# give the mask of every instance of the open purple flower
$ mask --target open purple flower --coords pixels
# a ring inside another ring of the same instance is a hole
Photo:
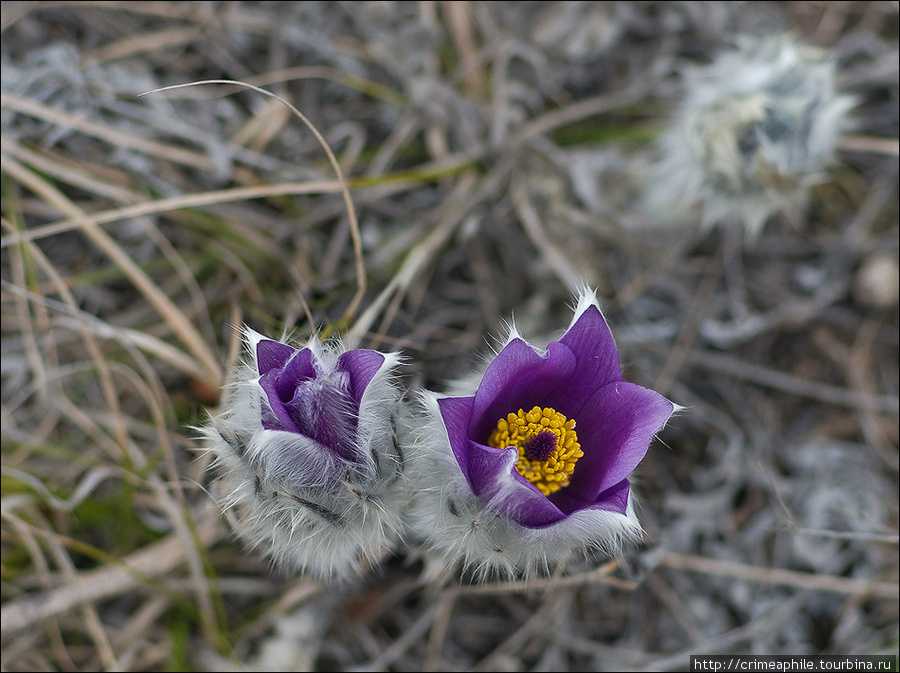
[[[338,343],[323,343],[313,337],[302,349],[265,338],[247,329],[246,342],[252,360],[238,372],[223,415],[213,419],[207,431],[219,470],[219,489],[233,517],[237,534],[255,545],[262,545],[275,560],[325,576],[345,575],[376,559],[397,538],[409,497],[404,481],[404,457],[399,436],[400,392],[393,382],[393,371],[400,357],[371,350],[344,350]]]
[[[453,456],[455,484],[426,484],[425,492],[438,493],[439,503],[421,520],[433,545],[472,564],[511,571],[550,563],[576,547],[600,546],[611,550],[641,534],[631,503],[628,477],[645,455],[652,437],[663,427],[677,406],[656,392],[622,380],[616,347],[593,294],[583,293],[567,333],[539,352],[514,332],[487,368],[473,396],[433,398],[427,402],[432,416],[431,438],[437,435],[442,441],[425,439],[422,446]]]

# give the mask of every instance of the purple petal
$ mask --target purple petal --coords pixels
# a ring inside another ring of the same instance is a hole
[[[465,478],[471,483],[469,472],[469,442],[467,432],[475,397],[448,397],[439,399],[437,401],[442,419],[447,432],[451,448]]]
[[[548,525],[564,518],[565,514],[515,471],[510,454],[511,449],[495,449],[468,439],[467,430],[474,403],[474,397],[450,397],[438,399],[438,403],[441,415],[455,458],[472,490],[474,495],[485,500],[495,498],[495,504],[506,512],[509,516],[523,525],[537,527]],[[500,485],[505,483],[508,488],[498,493]]]
[[[259,383],[265,393],[269,407],[263,406],[262,411],[262,423],[264,428],[272,430],[287,430],[293,432],[299,432],[290,415],[276,388],[278,374],[278,370],[270,370],[260,377]]]
[[[587,401],[577,419],[575,429],[584,455],[578,460],[567,491],[587,502],[594,502],[600,494],[619,483],[631,473],[646,454],[652,436],[661,429],[674,410],[674,404],[655,391],[626,382],[620,381],[605,386],[595,392]]]
[[[565,488],[550,496],[556,506],[567,515],[583,509],[597,509],[617,512],[624,515],[626,512],[630,487],[628,480],[624,478],[622,481],[599,494],[592,502],[579,497],[571,488]]]
[[[589,306],[559,341],[571,350],[577,360],[577,367],[572,377],[553,399],[554,403],[550,405],[570,417],[579,415],[582,407],[591,395],[599,388],[607,384],[622,379],[617,350],[613,338],[606,322],[599,310],[594,306]]]
[[[470,477],[469,482],[476,496],[486,500],[491,498],[496,490],[499,474],[509,472],[511,463],[516,462],[510,459],[510,453],[516,449],[512,448],[497,449],[470,440],[467,445],[467,464]]]
[[[293,398],[285,406],[298,432],[316,441],[347,460],[354,460],[358,459],[357,432],[358,406],[350,396],[347,373],[338,371],[302,382],[297,386]]]
[[[264,339],[258,342],[256,350],[257,370],[260,375],[264,374],[272,369],[281,369],[285,364],[296,351],[296,349],[284,344],[274,341]]]
[[[564,519],[566,514],[516,471],[513,466],[517,457],[517,452],[514,448],[496,449],[470,440],[468,448],[469,472],[472,476],[470,483],[476,496],[486,501],[491,501],[494,507],[522,525],[535,528],[550,525]]]
[[[287,430],[295,433],[300,431],[292,418],[289,410],[286,406],[294,397],[300,382],[316,377],[310,349],[298,350],[277,342],[265,340],[260,342],[257,347],[257,359],[261,374],[259,383],[266,395],[271,414],[264,407],[262,411],[262,423],[265,428]]]
[[[294,353],[294,354],[277,374],[275,384],[275,388],[281,401],[286,403],[292,400],[299,385],[303,382],[316,378],[317,374],[314,363],[314,356],[310,348],[305,348]]]
[[[630,489],[630,485],[627,479],[623,479],[622,481],[601,493],[589,509],[598,509],[612,511],[625,515],[627,510],[628,500]]]
[[[542,357],[522,339],[516,338],[506,345],[489,366],[475,395],[469,432],[469,436],[476,441],[485,442],[500,419],[521,409],[528,410],[537,405],[544,406],[547,399],[551,399],[556,388],[567,382],[576,368],[576,359],[569,348],[557,342],[549,344],[546,356]]]
[[[343,353],[338,359],[338,368],[348,373],[350,378],[350,393],[358,406],[368,385],[380,369],[385,360],[384,354],[371,350],[353,350]]]

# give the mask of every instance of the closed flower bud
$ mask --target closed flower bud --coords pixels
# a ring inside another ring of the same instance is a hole
[[[460,562],[482,574],[513,575],[544,571],[573,553],[596,547],[611,554],[643,534],[635,513],[628,477],[647,452],[652,437],[661,429],[677,406],[660,394],[622,380],[616,346],[592,293],[582,293],[572,323],[565,335],[540,352],[513,331],[502,350],[492,359],[473,395],[452,397],[424,396],[428,422],[419,438],[414,468],[418,499],[412,511],[412,527],[430,548],[452,562]]]
[[[217,473],[216,489],[240,539],[263,549],[277,565],[309,571],[321,577],[346,577],[377,561],[397,539],[408,502],[402,436],[400,394],[391,374],[400,357],[371,350],[344,350],[336,343],[324,343],[313,337],[302,349],[270,340],[248,329],[244,334],[250,360],[238,372],[226,400],[223,413],[211,420],[205,431]]]

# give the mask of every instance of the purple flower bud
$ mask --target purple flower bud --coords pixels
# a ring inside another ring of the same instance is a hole
[[[206,432],[217,459],[220,492],[232,514],[237,534],[254,545],[261,545],[278,562],[326,576],[346,575],[377,559],[397,538],[409,497],[405,483],[400,394],[391,377],[400,356],[369,350],[344,350],[337,344],[324,344],[315,338],[299,349],[246,330],[246,341],[252,360],[238,372],[224,413],[212,421]]]
[[[575,549],[596,546],[613,552],[623,542],[638,538],[641,530],[633,511],[628,477],[646,454],[651,439],[665,424],[677,406],[656,392],[622,380],[616,345],[592,293],[582,293],[573,321],[567,332],[541,352],[514,333],[490,364],[472,396],[426,398],[431,425],[421,439],[420,497],[414,512],[415,527],[435,549],[481,569],[514,572],[545,568]]]

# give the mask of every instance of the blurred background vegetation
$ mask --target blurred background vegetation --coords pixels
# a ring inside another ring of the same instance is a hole
[[[680,670],[691,654],[898,654],[898,610],[898,2],[171,2],[2,2],[2,528],[2,670]],[[625,378],[660,391],[688,409],[668,425],[634,476],[647,542],[621,559],[577,559],[558,576],[530,585],[427,581],[415,550],[397,552],[359,583],[334,588],[280,572],[234,541],[207,487],[207,460],[194,429],[215,406],[240,352],[237,329],[242,323],[270,336],[341,333],[364,346],[406,352],[405,384],[439,389],[471,368],[513,317],[526,338],[549,340],[567,327],[574,288],[582,281],[596,288],[621,351]],[[859,100],[835,163],[798,223],[775,216],[752,242],[729,230],[657,229],[634,206],[635,187],[680,99],[687,76],[740,36],[784,32],[827,50],[837,65],[840,89]],[[346,175],[356,218],[351,217],[334,169],[316,136],[279,101],[237,86],[209,85],[137,97],[156,88],[206,79],[238,80],[265,88],[295,105],[324,138]]]

